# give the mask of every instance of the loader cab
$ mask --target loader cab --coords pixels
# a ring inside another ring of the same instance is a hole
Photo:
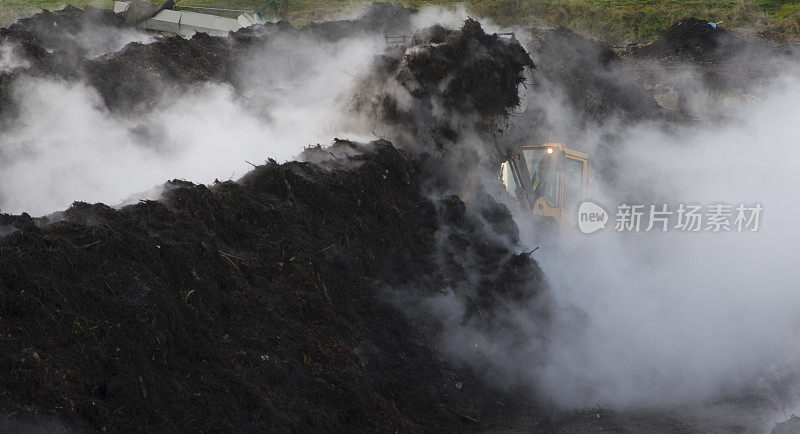
[[[525,167],[515,173],[513,165],[504,162],[502,170],[502,180],[510,195],[519,199],[523,194],[533,213],[555,223],[563,230],[576,225],[578,206],[585,200],[591,168],[587,154],[569,149],[562,143],[549,143],[544,145],[522,147],[520,157],[524,162]],[[530,184],[521,181],[519,177],[526,173],[530,178]],[[526,192],[522,185],[528,185]]]

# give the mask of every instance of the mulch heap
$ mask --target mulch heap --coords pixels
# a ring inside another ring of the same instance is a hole
[[[728,31],[720,27],[713,27],[708,21],[695,18],[686,18],[675,23],[668,29],[654,42],[640,47],[635,47],[633,51],[636,55],[660,58],[668,56],[680,56],[686,58],[703,58],[709,56],[716,56],[715,51],[721,46],[723,39],[732,38]]]
[[[685,18],[675,23],[653,42],[645,45],[629,47],[630,54],[636,57],[653,58],[668,61],[692,60],[698,62],[743,64],[757,67],[762,63],[788,58],[797,58],[796,48],[791,44],[783,44],[763,38],[748,38],[737,32],[720,26],[712,26],[709,21],[696,18]]]
[[[333,147],[306,150],[302,162],[259,166],[238,181],[204,186],[176,180],[164,185],[163,200],[143,202],[117,210],[102,204],[77,203],[55,218],[0,215],[0,284],[0,363],[7,375],[0,377],[0,428],[130,431],[406,431],[484,430],[518,410],[516,397],[488,389],[466,368],[452,368],[431,347],[437,336],[438,319],[401,312],[387,294],[403,290],[402,296],[423,300],[450,288],[466,308],[463,321],[489,328],[502,318],[508,299],[527,304],[546,292],[542,271],[528,254],[518,254],[518,231],[508,209],[480,190],[471,192],[469,204],[448,193],[436,168],[451,164],[462,127],[477,131],[518,103],[516,88],[530,59],[519,45],[487,34],[471,19],[459,30],[419,34],[412,51],[396,58],[398,63],[378,77],[404,82],[421,112],[383,120],[398,132],[431,113],[435,99],[461,122],[451,125],[440,112],[437,131],[419,130],[418,139],[432,133],[447,152],[404,145],[404,152],[384,141],[362,144],[337,140]],[[155,74],[186,87],[205,80],[230,81],[237,58],[252,44],[277,33],[299,31],[281,23],[245,29],[224,39],[199,34],[190,39],[163,38],[152,44],[131,44],[120,51],[78,64],[112,110],[149,105],[160,89],[146,86]],[[63,64],[45,49],[41,62],[25,72],[61,76]],[[368,13],[365,29],[403,20],[403,14],[390,14],[385,22]],[[375,63],[384,66],[388,54]]]
[[[368,71],[357,78],[356,93],[352,101],[353,110],[368,119],[373,130],[415,155],[427,155],[425,171],[428,179],[436,185],[436,189],[460,194],[475,186],[468,175],[485,169],[486,173],[494,172],[507,157],[494,136],[510,110],[520,103],[518,87],[525,79],[525,70],[535,66],[518,41],[485,32],[477,21],[468,18],[460,29],[452,30],[437,25],[416,32],[410,42],[387,48],[384,54],[376,57]]]
[[[525,44],[538,66],[533,75],[533,92],[545,81],[556,85],[565,93],[565,102],[575,111],[579,120],[601,122],[614,118],[630,121],[649,119],[658,119],[661,115],[659,106],[646,89],[641,81],[627,71],[619,55],[606,43],[586,38],[564,27],[553,29],[530,29],[531,40]],[[538,113],[532,112],[535,117]]]
[[[109,9],[101,9],[87,6],[83,10],[67,4],[63,9],[56,11],[51,11],[44,9],[36,15],[18,20],[7,28],[0,29],[0,42],[13,41],[29,47],[34,51],[44,50],[55,54],[81,56],[86,54],[81,45],[75,41],[74,36],[86,31],[99,31],[119,29],[125,26],[123,21]]]
[[[472,124],[485,117],[503,117],[520,102],[517,86],[524,81],[524,68],[535,66],[519,42],[503,40],[499,35],[485,33],[477,21],[469,18],[458,31],[437,26],[423,29],[414,34],[410,44],[388,49],[385,54],[376,58],[369,74],[361,78],[361,86],[371,88],[374,92],[363,92],[356,96],[356,107],[391,125],[403,124],[412,125],[425,119],[434,127],[424,133],[450,141],[457,141],[460,120],[450,118],[449,114],[471,115],[465,122]],[[392,88],[395,83],[414,98],[414,104],[411,108],[397,99]]]
[[[679,94],[689,95],[711,91],[722,95],[745,94],[760,97],[773,89],[775,81],[796,63],[800,56],[795,44],[748,36],[742,32],[711,25],[708,21],[695,18],[686,18],[675,23],[653,42],[646,45],[628,47],[625,57],[635,62],[654,60],[668,68],[660,72],[657,67],[646,74],[657,78],[657,82],[665,83],[676,88]],[[669,73],[673,66],[683,70],[685,74]],[[715,110],[712,102],[711,111]]]
[[[0,72],[0,121],[15,114],[13,104],[9,103],[14,80],[21,75],[40,76],[77,81],[84,80],[98,91],[107,107],[117,112],[126,113],[149,110],[166,94],[179,94],[201,83],[212,81],[229,83],[238,89],[242,85],[236,78],[236,72],[241,61],[256,52],[262,44],[275,37],[307,37],[327,41],[362,36],[368,33],[379,34],[405,32],[416,10],[389,3],[374,3],[368,7],[359,18],[310,24],[302,28],[295,28],[286,22],[258,24],[232,32],[227,38],[198,33],[187,39],[177,36],[166,36],[148,44],[132,42],[119,51],[88,59],[86,47],[81,42],[91,35],[100,38],[113,37],[127,26],[122,18],[109,10],[87,7],[83,10],[70,6],[55,12],[45,10],[31,17],[22,19],[5,29],[0,29],[0,45],[8,44],[16,55],[31,65],[21,70]]]
[[[478,252],[486,277],[475,294],[483,312],[491,312],[492,291],[501,287],[516,298],[532,298],[542,274],[530,256],[514,254],[477,226],[489,224],[514,239],[516,226],[506,208],[495,203],[484,208],[482,215],[471,215],[459,199],[450,197],[437,204],[423,196],[417,164],[385,141],[362,145],[340,141],[332,149],[308,151],[337,155],[317,164],[298,162],[260,165],[237,182],[220,182],[209,187],[176,180],[166,184],[163,201],[148,201],[116,210],[101,204],[76,203],[53,222],[3,214],[4,231],[14,231],[0,242],[0,363],[6,375],[0,376],[0,427],[27,427],[56,422],[70,429],[125,431],[422,431],[485,429],[487,421],[503,417],[516,406],[507,396],[488,391],[468,371],[452,369],[439,359],[421,328],[378,297],[388,287],[412,286],[431,292],[468,280],[468,273],[458,266],[465,251]],[[442,251],[434,235],[446,223],[449,248]],[[439,266],[434,255],[454,255]]]

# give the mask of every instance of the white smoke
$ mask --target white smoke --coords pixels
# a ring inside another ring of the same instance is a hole
[[[134,42],[146,44],[150,43],[156,40],[156,36],[144,32],[125,28],[114,28],[110,27],[92,28],[87,24],[76,34],[64,35],[68,38],[78,47],[85,52],[85,57],[92,59],[107,54],[116,52],[120,50],[128,44]]]
[[[516,212],[526,250],[541,246],[534,256],[545,271],[556,306],[550,328],[543,327],[538,305],[504,305],[507,315],[488,328],[463,320],[469,302],[448,291],[418,301],[393,294],[392,300],[411,312],[423,311],[438,319],[443,326],[437,338],[441,349],[451,357],[474,364],[493,383],[506,387],[527,386],[531,392],[563,409],[600,407],[621,410],[679,409],[686,418],[687,407],[697,406],[706,413],[701,423],[709,424],[708,416],[733,418],[732,410],[748,415],[740,422],[755,430],[769,429],[784,411],[789,415],[797,402],[800,346],[795,338],[800,330],[800,292],[793,273],[799,205],[794,202],[797,172],[793,166],[800,154],[795,123],[800,82],[790,74],[798,65],[786,62],[786,75],[761,84],[758,98],[704,91],[691,109],[696,122],[685,126],[649,122],[631,123],[616,118],[594,125],[572,111],[564,90],[550,81],[531,91],[531,110],[542,110],[549,131],[513,131],[555,141],[569,136],[569,145],[588,152],[593,160],[616,162],[615,183],[606,185],[598,176],[591,197],[612,211],[610,230],[589,237],[576,233],[553,240],[534,230],[527,214]],[[624,234],[613,231],[615,207],[625,201],[634,204],[668,204],[674,212],[680,203],[761,205],[764,209],[757,232],[682,233],[672,228],[669,232]],[[678,70],[682,82],[696,79],[691,65],[682,65]],[[713,110],[702,112],[702,97],[712,98]],[[718,403],[739,400],[728,408]],[[705,89],[699,81],[692,87]]]
[[[11,43],[0,45],[0,73],[9,72],[18,68],[26,68],[30,66],[29,62],[25,59],[17,55],[14,51],[14,47]]]
[[[274,38],[242,65],[243,96],[226,84],[205,84],[178,98],[166,98],[143,117],[110,113],[93,87],[80,83],[40,78],[25,77],[15,82],[14,101],[21,111],[15,121],[0,132],[3,151],[0,161],[0,208],[3,212],[41,215],[65,208],[74,201],[121,203],[134,192],[145,191],[174,177],[202,183],[238,178],[252,167],[247,163],[259,164],[270,158],[280,161],[290,160],[306,146],[329,142],[336,132],[335,126],[341,117],[339,96],[359,70],[384,47],[382,37],[374,36],[331,43],[301,38]]]
[[[622,178],[614,187],[599,185],[593,196],[611,212],[612,228],[596,236],[576,235],[559,239],[536,255],[552,286],[554,296],[562,306],[573,306],[585,312],[585,324],[551,336],[544,366],[530,366],[537,389],[563,408],[579,408],[599,405],[618,409],[675,407],[758,393],[771,398],[777,393],[773,382],[785,389],[794,387],[800,343],[795,339],[800,329],[800,293],[794,272],[799,204],[794,200],[799,179],[793,163],[799,158],[796,100],[800,97],[800,80],[780,78],[762,100],[733,108],[727,121],[702,123],[671,132],[650,124],[628,126],[612,133],[621,140],[611,147]],[[764,208],[758,232],[690,233],[618,233],[613,230],[615,207],[625,198],[654,197],[675,209],[679,203],[761,204]],[[598,151],[601,134],[596,131],[585,134],[584,149]],[[797,396],[784,396],[772,411],[789,410]],[[527,242],[536,246],[545,242],[536,233],[526,233]],[[558,311],[565,314],[556,321],[574,321],[573,311]]]
[[[437,314],[447,328],[440,341],[446,353],[462,358],[478,347],[491,357],[493,382],[524,385],[566,409],[602,405],[614,408],[657,408],[708,402],[754,390],[768,393],[772,381],[793,375],[799,350],[796,338],[800,323],[800,292],[793,273],[797,235],[796,171],[800,82],[790,79],[774,82],[774,90],[723,123],[705,123],[678,131],[666,131],[648,124],[626,125],[614,122],[613,133],[620,140],[612,157],[624,171],[622,191],[599,185],[595,193],[599,203],[616,205],[618,197],[651,195],[673,205],[682,202],[761,203],[765,210],[759,232],[719,234],[618,234],[610,230],[595,236],[566,237],[551,243],[528,231],[525,217],[518,217],[525,244],[543,247],[533,255],[541,263],[561,310],[555,312],[557,327],[544,340],[534,314],[536,306],[510,306],[508,323],[531,338],[525,344],[468,328],[458,321],[464,308],[450,293],[428,300],[428,310]],[[239,94],[227,85],[207,84],[176,100],[163,100],[150,114],[134,118],[109,113],[94,90],[84,84],[31,77],[17,81],[14,95],[22,114],[10,127],[0,131],[0,209],[4,212],[42,214],[65,208],[73,201],[116,203],[174,177],[207,183],[217,179],[235,179],[265,159],[289,160],[305,146],[330,142],[349,114],[341,112],[343,93],[351,88],[353,79],[384,47],[383,34],[332,42],[276,38],[241,67],[245,89]],[[463,7],[452,12],[430,7],[413,19],[415,29],[439,22],[457,28],[468,15]],[[573,134],[582,137],[581,147],[592,155],[609,125]],[[549,121],[568,127],[573,115],[560,104],[550,104]],[[560,99],[559,89],[545,89],[537,97]],[[95,53],[113,51],[115,46],[99,46]],[[791,398],[777,405],[791,406]]]

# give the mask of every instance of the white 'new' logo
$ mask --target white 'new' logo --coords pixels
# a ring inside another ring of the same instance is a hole
[[[578,225],[581,232],[588,234],[604,228],[608,220],[608,214],[602,207],[592,202],[586,201],[580,204],[578,212]]]

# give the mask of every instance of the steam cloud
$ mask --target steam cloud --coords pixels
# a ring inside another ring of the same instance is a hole
[[[763,100],[746,109],[754,116],[668,134],[639,125],[626,130],[616,157],[627,173],[628,192],[613,191],[613,197],[655,197],[674,206],[683,202],[707,203],[761,203],[765,210],[759,233],[714,233],[620,234],[607,232],[595,238],[570,240],[539,259],[555,287],[555,294],[587,312],[590,319],[587,331],[557,344],[545,382],[562,391],[556,396],[565,405],[653,406],[723,398],[725,394],[755,387],[770,369],[790,366],[796,358],[800,293],[792,276],[794,219],[799,207],[791,199],[792,173],[790,163],[797,154],[790,122],[796,110],[792,101],[800,95],[800,82],[780,82]]]
[[[600,203],[612,205],[629,198],[658,203],[700,202],[761,203],[765,210],[758,233],[702,234],[618,234],[609,230],[595,236],[548,240],[529,228],[528,216],[516,212],[525,247],[543,246],[534,254],[547,275],[558,308],[547,331],[536,320],[535,306],[509,306],[511,316],[489,334],[458,321],[466,306],[450,294],[425,300],[425,308],[444,324],[439,343],[448,355],[468,362],[477,346],[491,358],[490,378],[503,386],[524,386],[561,407],[661,408],[707,403],[737,394],[753,393],[773,399],[771,411],[790,410],[795,403],[800,295],[793,271],[797,236],[796,170],[800,80],[781,77],[772,81],[760,99],[743,106],[738,99],[724,108],[727,120],[704,121],[678,131],[664,129],[658,124],[610,119],[601,124],[585,124],[565,100],[565,90],[550,82],[528,92],[528,112],[539,111],[546,121],[546,133],[517,124],[514,134],[567,142],[601,160],[613,160],[621,174],[612,183],[599,179],[591,197]],[[13,93],[21,115],[0,133],[0,207],[3,212],[41,215],[67,207],[73,201],[120,203],[133,193],[147,190],[173,176],[199,182],[236,178],[248,169],[247,161],[288,160],[306,145],[329,142],[336,133],[368,138],[373,131],[348,121],[345,107],[354,78],[384,47],[383,35],[376,34],[334,42],[276,38],[242,67],[243,81],[250,84],[242,94],[223,84],[207,84],[178,99],[165,100],[144,116],[128,117],[108,111],[95,91],[85,84],[30,76],[17,81]],[[413,30],[436,22],[460,27],[467,12],[427,8],[414,18]],[[0,71],[26,66],[5,47],[0,47]],[[120,47],[94,46],[88,51],[97,56]],[[529,337],[522,343],[506,335]]]
[[[28,76],[15,82],[13,97],[21,112],[12,125],[0,131],[3,154],[0,163],[0,208],[5,212],[40,215],[62,209],[74,201],[120,203],[133,193],[147,190],[174,177],[205,183],[218,179],[238,178],[250,168],[246,161],[258,164],[268,158],[284,161],[293,158],[305,146],[329,142],[339,115],[339,94],[362,65],[383,48],[383,40],[375,37],[331,43],[283,38],[272,40],[241,68],[246,89],[240,96],[227,84],[207,84],[180,98],[165,98],[151,111],[139,117],[110,113],[94,89],[84,84]],[[276,61],[277,53],[288,53],[289,62]]]
[[[531,98],[532,108],[544,111],[551,140],[569,137],[578,148],[616,164],[617,176],[611,181],[598,176],[590,197],[611,211],[611,229],[594,236],[565,237],[553,242],[530,230],[522,236],[529,244],[544,247],[536,256],[547,275],[559,305],[578,308],[557,310],[556,328],[547,347],[544,365],[530,367],[525,359],[532,350],[509,348],[506,354],[519,353],[510,366],[525,366],[543,395],[562,407],[673,408],[723,401],[733,396],[748,396],[762,418],[753,429],[766,430],[792,411],[797,401],[797,341],[800,295],[792,272],[798,207],[793,198],[794,172],[790,166],[798,154],[793,118],[797,116],[796,100],[800,94],[800,82],[788,76],[798,65],[790,61],[780,66],[786,73],[760,88],[759,98],[724,97],[714,100],[715,116],[702,117],[692,126],[665,128],[654,122],[627,122],[615,118],[576,132],[571,126],[582,124],[565,99],[558,100],[564,89],[543,88],[542,93],[550,98]],[[765,208],[758,233],[618,233],[613,230],[615,206],[625,202],[632,204],[670,204],[673,211],[679,203],[759,203]],[[518,217],[523,229],[525,216]]]

